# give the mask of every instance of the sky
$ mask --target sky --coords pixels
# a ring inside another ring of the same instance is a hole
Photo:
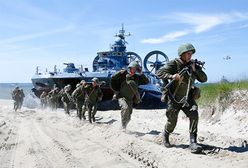
[[[218,82],[224,77],[231,81],[248,79],[248,60],[246,55],[248,48],[247,44],[248,30],[248,0],[220,0],[216,1],[202,0],[126,0],[124,1],[116,0],[14,0],[8,1],[4,0],[0,0],[0,58],[1,62],[0,71],[0,83],[5,83],[12,82],[16,83],[23,82],[31,82],[31,79],[35,72],[37,65],[41,71],[52,71],[55,64],[60,69],[64,68],[63,62],[73,62],[77,67],[81,65],[92,70],[92,62],[99,51],[108,51],[113,43],[115,39],[114,35],[120,30],[123,23],[126,31],[131,33],[131,36],[126,38],[127,43],[127,51],[132,51],[136,53],[143,59],[150,51],[159,50],[165,53],[170,60],[178,57],[177,50],[180,45],[186,43],[191,43],[196,47],[196,52],[192,57],[205,62],[205,71],[208,76],[208,82]],[[228,57],[232,59],[224,59]]]

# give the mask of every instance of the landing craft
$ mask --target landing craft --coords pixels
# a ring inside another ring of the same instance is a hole
[[[149,84],[139,86],[139,91],[143,102],[136,106],[136,108],[150,109],[165,108],[166,104],[162,103],[160,99],[162,94],[160,90],[161,80],[157,79],[154,72],[170,60],[168,58],[162,51],[155,50],[148,53],[145,57],[143,63],[141,57],[137,53],[130,51],[126,51],[126,44],[125,37],[130,36],[130,33],[126,35],[123,25],[119,33],[115,35],[118,38],[110,48],[110,51],[104,51],[98,52],[92,63],[93,70],[91,73],[87,68],[83,69],[82,66],[78,68],[75,67],[74,63],[63,63],[67,66],[63,70],[63,72],[58,71],[55,65],[54,71],[50,72],[41,73],[38,67],[37,67],[35,75],[31,79],[34,87],[33,91],[37,97],[44,91],[50,91],[55,85],[61,89],[68,84],[72,84],[72,89],[75,89],[76,85],[82,80],[89,82],[95,77],[99,78],[99,81],[105,81],[101,88],[103,92],[103,99],[99,106],[100,111],[101,110],[118,109],[119,107],[117,101],[112,101],[113,92],[110,86],[110,79],[113,74],[121,69],[126,69],[129,63],[133,61],[137,61],[142,65],[142,70],[145,75],[149,78],[150,82]]]

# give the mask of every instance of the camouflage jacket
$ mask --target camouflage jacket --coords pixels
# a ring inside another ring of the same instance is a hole
[[[197,80],[200,82],[206,82],[207,80],[207,75],[203,71],[201,67],[196,65],[196,71],[192,73],[191,78],[188,74],[189,73],[185,73],[181,76],[183,77],[182,79],[178,81],[174,81],[170,88],[171,93],[175,96],[176,100],[179,100],[186,95],[189,80],[189,76],[190,78],[190,89],[196,80]],[[164,80],[172,79],[172,76],[177,73],[178,73],[184,68],[188,65],[184,63],[178,58],[177,58],[173,60],[168,62],[167,64],[163,66],[158,70],[156,72],[156,76],[161,79]]]
[[[61,97],[62,102],[68,103],[73,102],[73,100],[71,96],[71,91],[66,89],[62,89],[59,93],[59,94]]]
[[[127,70],[120,70],[112,76],[111,81],[111,88],[115,91],[119,92],[120,93],[120,97],[123,97],[127,99],[125,100],[132,101],[133,101],[133,98],[138,94],[136,94],[139,85],[144,85],[149,83],[149,79],[143,74],[139,75],[135,74],[133,76],[129,77]],[[130,79],[136,83],[134,85],[132,82],[130,83]]]
[[[80,85],[82,86],[77,87],[72,93],[72,98],[77,101],[77,100],[80,101],[84,101],[85,97],[85,90],[84,86]]]
[[[55,89],[53,89],[47,94],[49,95],[51,100],[58,100],[61,95],[60,94],[59,90]]]
[[[103,94],[101,89],[99,85],[95,86],[95,87],[91,84],[87,84],[85,87],[86,94],[85,97],[85,101],[90,102],[88,103],[94,104],[102,100]]]
[[[12,95],[12,99],[16,101],[21,101],[22,97],[21,91],[19,90],[15,90],[11,93]]]

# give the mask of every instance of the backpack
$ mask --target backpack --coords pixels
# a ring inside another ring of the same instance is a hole
[[[126,76],[127,72],[126,70],[120,70],[122,71],[118,71],[117,73],[113,75],[110,81],[110,85],[111,89],[117,92],[119,92],[121,87],[121,84],[126,80]]]

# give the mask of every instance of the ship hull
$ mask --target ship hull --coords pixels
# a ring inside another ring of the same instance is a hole
[[[54,86],[55,85],[60,89],[69,84],[71,85],[73,90],[76,88],[76,84],[80,83],[81,80],[85,80],[87,82],[91,82],[92,77],[84,77],[80,76],[82,77],[60,78],[50,78],[52,77],[44,78],[32,78],[32,82],[34,87],[32,90],[38,98],[40,96],[43,91],[49,92]],[[162,92],[152,90],[148,90],[144,88],[144,84],[143,87],[139,87],[139,91],[141,96],[142,96],[142,102],[139,104],[134,106],[139,109],[159,109],[164,108],[167,106],[165,104],[160,101],[161,93]],[[99,81],[104,81],[107,83],[101,87],[103,93],[103,97],[102,101],[99,105],[99,110],[115,110],[120,109],[119,104],[118,106],[118,101],[114,100],[112,100],[113,95],[113,91],[110,87],[110,79],[109,77],[105,77],[99,78]]]

